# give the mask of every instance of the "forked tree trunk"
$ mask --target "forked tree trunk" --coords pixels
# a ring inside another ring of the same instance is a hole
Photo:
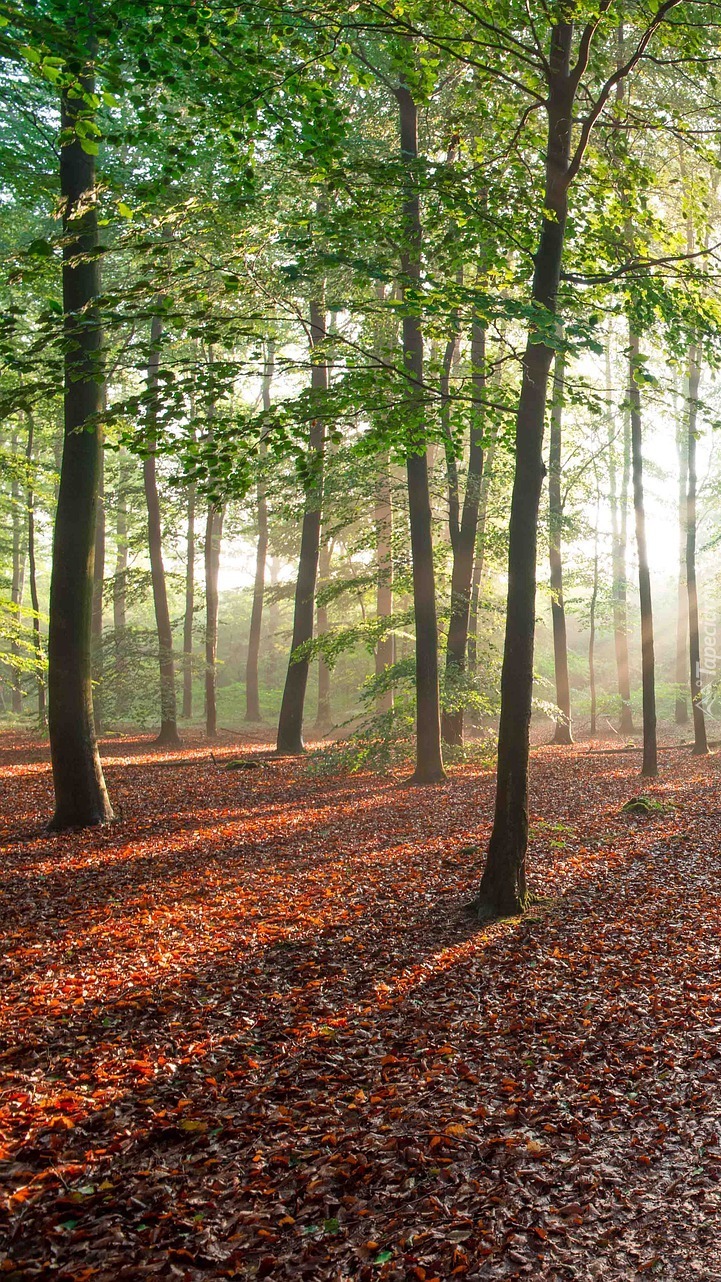
[[[187,503],[185,602],[184,615],[183,640],[183,692],[182,715],[184,719],[192,719],[193,691],[193,635],[195,584],[195,523],[196,487],[193,482],[188,488]]]
[[[548,380],[554,352],[530,330],[523,360],[521,389],[516,422],[516,450],[509,533],[509,577],[504,654],[501,682],[501,705],[494,824],[476,906],[481,918],[522,912],[527,902],[526,859],[528,836],[528,769],[530,724],[532,711],[538,509],[544,473],[542,451]],[[549,78],[546,180],[541,238],[535,261],[532,301],[555,315],[568,205],[569,156],[575,86],[570,71],[573,23],[559,22],[552,30]]]
[[[565,360],[563,352],[557,352],[555,359],[550,424],[549,461],[549,550],[556,702],[562,715],[555,725],[553,744],[568,745],[572,743],[570,694],[565,607],[563,591],[562,535],[563,519],[563,506],[561,489],[562,453],[562,423],[564,394]]]
[[[291,650],[280,712],[277,736],[277,752],[296,756],[304,751],[302,732],[304,706],[309,667],[309,657],[295,658],[298,647],[312,639],[315,607],[315,593],[319,555],[323,485],[323,464],[325,435],[322,414],[326,411],[321,399],[328,389],[328,370],[324,355],[315,350],[326,338],[326,313],[324,300],[315,300],[310,304],[311,384],[314,395],[316,415],[311,422],[309,442],[308,475],[294,607],[294,620]]]
[[[696,455],[698,400],[700,380],[700,364],[697,344],[691,344],[688,355],[688,424],[687,457],[686,554],[686,579],[688,596],[690,683],[694,732],[694,755],[705,755],[708,751],[708,746],[702,696],[698,603],[696,569],[696,546],[697,528],[696,495],[697,488]]]
[[[154,605],[159,648],[160,693],[161,722],[159,734],[156,741],[159,745],[177,746],[181,741],[178,733],[172,632],[162,549],[162,528],[156,469],[156,446],[157,392],[162,322],[160,316],[153,316],[151,324],[151,345],[147,378],[149,392],[147,453],[143,465],[144,484],[148,519],[148,537]]]
[[[423,340],[417,299],[402,319],[403,364],[407,380],[408,431],[409,449],[406,463],[408,488],[416,643],[416,767],[412,781],[419,784],[436,783],[445,779],[441,748],[438,661],[438,642],[432,533],[432,518],[425,437]],[[420,290],[422,239],[419,192],[415,168],[418,156],[417,106],[408,87],[402,84],[396,91],[399,108],[401,155],[406,172],[406,194],[403,207],[404,229],[401,269],[404,299],[410,289]]]
[[[631,426],[632,464],[635,520],[638,564],[640,612],[641,616],[643,749],[642,776],[653,777],[658,775],[656,726],[655,673],[654,640],[652,602],[646,535],[643,481],[642,427],[640,391],[636,378],[640,355],[639,337],[629,321],[629,395]]]
[[[620,730],[623,735],[633,733],[633,724],[630,700],[630,677],[627,626],[627,588],[626,565],[628,495],[630,469],[630,438],[628,413],[624,410],[624,423],[621,490],[620,503],[617,492],[616,454],[611,396],[612,371],[611,371],[610,335],[606,347],[606,372],[608,416],[609,478],[612,533],[612,608],[617,681],[621,705],[620,716]]]
[[[103,595],[105,564],[106,534],[105,499],[105,477],[104,454],[101,449],[99,469],[96,516],[93,587],[92,628],[93,703],[96,731],[99,735],[103,730],[103,693],[102,688],[103,666]]]
[[[376,615],[378,619],[391,618],[393,610],[393,565],[392,554],[393,532],[393,514],[389,456],[386,452],[379,460],[379,469],[375,485],[375,502],[374,515],[376,538]],[[375,675],[379,680],[394,663],[394,642],[391,634],[377,640],[375,651]],[[390,687],[377,695],[376,710],[379,715],[392,711],[394,704],[394,690]]]
[[[13,432],[11,443],[14,467],[11,489],[12,515],[12,562],[11,601],[13,608],[13,623],[14,633],[11,643],[10,650],[15,662],[12,669],[12,712],[19,715],[22,710],[22,687],[19,663],[21,652],[20,638],[22,622],[21,610],[24,588],[24,528],[22,494],[19,470],[18,436]]]
[[[478,318],[474,317],[472,324],[471,349],[472,379],[472,401],[468,464],[462,513],[456,528],[452,530],[452,550],[451,603],[446,655],[446,684],[450,692],[457,686],[455,706],[442,711],[442,737],[450,745],[459,747],[463,745],[464,713],[460,687],[465,677],[466,660],[474,562],[484,461],[483,446],[483,404],[485,392],[485,330]]]
[[[38,723],[41,729],[45,728],[47,721],[45,689],[44,663],[37,583],[35,533],[35,503],[33,474],[34,422],[32,414],[28,410],[27,417],[28,428],[26,454],[27,468],[27,484],[26,499],[28,522],[28,560],[29,582],[33,615],[32,622],[38,708]]]
[[[682,726],[688,723],[688,710],[686,690],[686,681],[688,668],[687,647],[689,620],[688,604],[689,600],[686,578],[687,546],[687,513],[688,495],[687,491],[688,447],[687,431],[689,426],[690,410],[680,415],[677,437],[677,449],[679,464],[678,516],[679,536],[679,560],[677,606],[675,723]]]
[[[126,716],[128,705],[127,683],[128,677],[127,632],[128,511],[128,495],[129,473],[125,456],[121,451],[118,456],[118,482],[116,510],[116,554],[113,584],[113,625],[114,633],[116,694],[116,710],[119,717]]]
[[[91,636],[96,497],[102,440],[97,420],[102,404],[102,333],[96,304],[100,289],[94,157],[83,151],[75,132],[79,113],[87,113],[84,100],[65,91],[61,99],[61,128],[67,141],[60,151],[60,179],[64,236],[63,257],[64,365],[64,440],[54,535],[48,637],[49,685],[49,731],[56,807],[49,829],[58,830],[107,822],[113,818],[96,742],[92,703]],[[88,75],[81,76],[84,92],[92,95],[95,81]]]
[[[260,472],[257,489],[257,534],[256,561],[246,669],[246,707],[245,720],[250,721],[261,721],[259,689],[259,661],[265,589],[265,576],[269,533],[266,488],[263,472],[267,449],[264,441],[260,444]],[[264,411],[269,412],[271,405],[271,386],[274,370],[275,343],[271,340],[267,344],[262,383],[262,401]]]
[[[218,616],[218,584],[221,546],[225,507],[218,508],[209,503],[206,523],[205,550],[206,624],[205,657],[205,698],[206,736],[211,739],[217,736],[217,704],[216,695]]]

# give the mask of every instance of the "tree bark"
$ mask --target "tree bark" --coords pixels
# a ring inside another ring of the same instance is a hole
[[[620,730],[622,734],[633,734],[633,723],[630,699],[630,676],[627,623],[627,588],[626,565],[628,496],[630,469],[630,418],[624,409],[622,473],[620,505],[617,490],[616,457],[613,416],[611,410],[611,366],[609,337],[606,348],[606,372],[608,408],[609,481],[612,530],[612,608],[617,679],[620,702]]]
[[[26,503],[28,520],[27,539],[29,582],[33,615],[32,623],[34,647],[38,709],[38,724],[42,730],[46,727],[47,721],[44,668],[44,663],[37,583],[35,535],[35,502],[33,472],[34,422],[32,414],[28,411],[27,416],[28,430],[26,451],[27,475]]]
[[[501,684],[501,705],[494,823],[476,907],[482,918],[521,912],[527,904],[526,859],[528,836],[528,769],[530,724],[532,711],[538,509],[544,473],[542,451],[548,380],[554,352],[530,329],[523,360],[522,383],[516,422],[516,454],[509,532],[508,591],[505,640]],[[552,30],[547,108],[548,132],[544,210],[540,241],[535,263],[532,293],[533,303],[555,316],[568,205],[569,157],[574,87],[570,69],[573,23],[560,22]]]
[[[15,660],[12,670],[12,686],[11,705],[13,713],[19,715],[22,711],[22,685],[19,664],[21,649],[20,639],[22,620],[21,611],[24,589],[24,517],[19,469],[18,437],[14,432],[11,439],[11,448],[14,461],[14,469],[11,487],[12,517],[12,564],[11,601],[13,608],[13,625],[15,632],[9,649]]]
[[[688,589],[686,580],[687,540],[688,476],[688,442],[687,433],[690,415],[690,404],[686,412],[681,414],[677,436],[677,449],[679,464],[678,518],[679,532],[679,560],[677,606],[675,724],[682,725],[688,724],[688,710],[686,692],[687,660],[687,639],[689,634]]]
[[[376,537],[376,615],[378,619],[391,618],[393,610],[393,513],[389,455],[385,453],[379,460],[379,470],[376,479],[374,517]],[[394,640],[392,635],[387,635],[377,641],[375,651],[375,675],[379,680],[394,661]],[[380,715],[391,712],[394,705],[394,690],[390,686],[376,696],[376,712]]]
[[[438,639],[432,533],[432,518],[425,439],[423,339],[416,297],[402,319],[403,365],[408,382],[409,448],[406,461],[409,507],[416,644],[416,767],[412,781],[418,784],[435,783],[445,779],[441,747],[438,662]],[[396,91],[399,108],[401,155],[406,172],[406,194],[403,207],[404,225],[404,247],[400,258],[404,302],[410,291],[418,292],[421,282],[422,232],[417,178],[414,171],[418,156],[417,107],[409,88],[402,84]]]
[[[646,534],[643,481],[642,428],[640,392],[635,375],[639,364],[640,350],[639,339],[633,325],[629,321],[629,393],[634,504],[638,565],[641,624],[642,668],[643,751],[642,774],[645,778],[658,775],[656,728],[655,674],[654,639],[652,603]]]
[[[478,626],[478,616],[480,597],[480,592],[485,564],[485,545],[488,502],[492,478],[496,447],[495,435],[490,442],[485,456],[482,475],[477,537],[473,571],[469,617],[468,656],[468,669],[470,677],[474,677],[477,669]]]
[[[463,745],[464,713],[460,688],[465,676],[466,660],[474,562],[477,536],[484,459],[483,444],[483,403],[485,391],[485,330],[478,317],[473,317],[471,338],[472,400],[468,464],[462,513],[452,543],[451,603],[446,655],[446,687],[452,693],[455,684],[457,691],[456,706],[442,710],[442,737],[449,745],[459,747]]]
[[[553,744],[566,745],[572,744],[570,689],[565,608],[563,590],[562,535],[563,521],[563,509],[561,489],[562,451],[562,420],[564,395],[565,361],[563,353],[558,352],[555,358],[550,425],[549,460],[549,556],[556,695],[556,703],[563,717],[556,722]]]
[[[105,499],[105,476],[104,453],[101,449],[99,468],[96,513],[91,636],[93,679],[93,702],[96,731],[100,735],[103,730],[103,693],[102,689],[103,667],[103,595],[105,564],[106,534]]]
[[[266,488],[263,472],[267,449],[265,442],[261,441],[260,450],[260,472],[257,489],[257,536],[256,561],[246,669],[246,721],[256,722],[261,720],[259,689],[259,660],[265,588],[265,576],[269,533]],[[275,343],[270,339],[267,345],[262,384],[262,401],[264,411],[269,412],[271,405],[271,386],[274,370]]]
[[[126,715],[128,705],[127,694],[128,665],[127,660],[127,606],[128,536],[128,495],[129,471],[125,455],[121,451],[118,455],[118,482],[116,510],[116,554],[113,583],[113,622],[115,655],[116,711],[119,718]]]
[[[187,719],[192,718],[193,691],[193,638],[195,579],[195,524],[196,486],[192,482],[188,489],[187,503],[186,550],[186,571],[183,639],[183,689],[182,718]]]
[[[590,605],[590,619],[588,656],[589,668],[590,710],[590,735],[595,737],[597,730],[597,696],[595,660],[596,613],[599,585],[599,518],[600,496],[597,488],[596,520],[595,524],[594,557],[592,591]]]
[[[80,112],[86,110],[82,99],[64,91],[61,97],[61,128],[66,141],[60,151],[60,180],[65,244],[63,248],[64,374],[64,439],[54,536],[50,598],[48,649],[49,732],[56,808],[49,828],[54,831],[108,822],[113,817],[97,748],[93,716],[91,669],[91,636],[96,500],[102,441],[98,418],[102,403],[102,335],[97,303],[100,287],[95,160],[82,149],[75,130]],[[81,74],[82,89],[90,95],[95,88],[92,76]]]
[[[316,728],[320,733],[326,733],[332,725],[331,692],[331,671],[324,657],[321,653],[318,659],[318,696]],[[320,548],[319,565],[319,588],[329,582],[332,550],[330,541],[323,537]],[[316,608],[316,623],[318,636],[324,635],[328,629],[328,612],[326,604],[318,604]]]
[[[694,732],[694,755],[705,755],[708,751],[708,746],[702,696],[698,602],[696,568],[697,513],[696,508],[697,486],[696,460],[697,421],[700,369],[698,346],[694,343],[690,346],[688,356],[688,417],[687,462],[686,545],[686,578],[688,598],[690,676],[691,697]]]
[[[315,596],[320,541],[325,431],[322,416],[325,410],[321,400],[328,388],[328,369],[323,354],[316,350],[326,337],[326,313],[324,300],[317,299],[310,303],[311,386],[316,401],[316,415],[311,422],[309,442],[308,475],[294,607],[294,623],[290,656],[280,713],[277,736],[277,751],[282,754],[299,755],[304,751],[302,734],[303,714],[309,667],[309,657],[295,658],[298,647],[311,640],[313,635]]]
[[[156,741],[160,745],[174,746],[181,742],[177,727],[177,718],[172,628],[170,619],[163,559],[161,518],[156,469],[156,426],[157,410],[156,399],[160,353],[159,349],[162,332],[162,322],[160,316],[153,316],[151,324],[151,343],[147,379],[149,395],[147,452],[143,464],[144,485],[148,518],[148,538],[154,606],[159,647],[160,694],[161,721],[159,734]]]
[[[213,739],[217,734],[216,675],[218,624],[218,583],[221,545],[225,508],[218,508],[209,503],[206,524],[205,547],[206,625],[205,656],[205,695],[206,737]]]

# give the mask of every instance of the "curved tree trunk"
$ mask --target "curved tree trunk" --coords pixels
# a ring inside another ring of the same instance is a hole
[[[206,626],[205,655],[205,698],[206,736],[211,739],[217,736],[216,669],[218,626],[218,583],[221,545],[225,508],[218,508],[209,503],[206,524],[205,549]]]
[[[640,390],[635,377],[640,355],[639,337],[629,321],[629,396],[631,424],[632,465],[641,622],[643,735],[643,753],[642,776],[653,777],[658,774],[656,727],[654,635],[650,575],[647,550],[643,482],[642,428]]]
[[[425,439],[423,397],[423,337],[418,315],[405,313],[402,320],[403,363],[408,382],[409,437],[410,447],[406,462],[408,490],[416,641],[416,767],[412,782],[422,784],[445,780],[441,748],[438,661],[438,639],[432,533],[432,518]],[[420,288],[422,235],[418,186],[414,168],[418,157],[417,108],[409,89],[403,84],[396,92],[399,106],[401,153],[406,170],[406,195],[403,208],[405,229],[401,268],[405,296],[408,287]]]
[[[566,746],[572,743],[570,691],[565,608],[563,590],[562,539],[563,509],[561,490],[562,446],[562,423],[564,392],[565,360],[563,353],[557,352],[555,359],[550,425],[549,460],[549,554],[556,696],[556,703],[563,717],[556,722],[553,743]]]
[[[259,660],[265,588],[265,577],[269,532],[266,490],[263,470],[267,449],[264,441],[260,444],[260,476],[257,488],[257,534],[256,561],[246,669],[246,707],[245,720],[250,721],[261,721],[259,689]],[[271,404],[271,386],[274,370],[275,343],[270,339],[267,346],[263,375],[262,390],[263,409],[269,412]]]
[[[315,594],[319,555],[323,485],[323,462],[325,435],[322,415],[324,408],[320,403],[317,408],[321,413],[311,421],[309,445],[309,463],[294,610],[294,623],[290,656],[280,713],[277,736],[277,752],[296,756],[305,751],[302,736],[303,714],[309,667],[309,657],[295,658],[295,651],[313,637]],[[312,363],[311,384],[315,396],[320,398],[328,389],[328,370],[324,357],[313,350],[326,338],[326,316],[324,300],[314,300],[310,306],[311,359]]]
[[[193,639],[195,580],[195,523],[196,487],[193,482],[188,488],[187,503],[185,608],[184,613],[183,642],[183,692],[182,715],[184,719],[192,719],[193,689]]]
[[[63,204],[63,305],[65,324],[65,355],[64,441],[55,525],[50,594],[48,650],[49,731],[56,807],[49,829],[58,830],[107,822],[112,816],[96,742],[92,703],[91,636],[96,501],[102,439],[97,420],[102,406],[102,335],[96,303],[100,290],[94,157],[84,152],[74,131],[80,110],[86,111],[83,101],[64,92],[61,101],[61,127],[67,140],[60,153],[60,181]],[[95,87],[91,76],[82,76],[83,87],[89,95]]]
[[[463,681],[465,672],[475,550],[476,546],[484,458],[483,449],[483,402],[485,391],[485,330],[478,318],[474,317],[472,324],[471,351],[473,397],[468,462],[463,509],[452,543],[453,553],[451,587],[451,604],[446,656],[446,682],[451,691]],[[460,747],[463,743],[464,711],[461,700],[457,700],[458,705],[442,712],[442,738],[451,745]]]
[[[694,733],[694,755],[705,755],[708,751],[708,746],[702,696],[698,602],[696,572],[696,539],[697,529],[696,496],[697,484],[696,461],[697,418],[700,377],[698,346],[694,344],[689,348],[688,363],[687,502],[686,507],[686,578],[688,599],[690,679]]]
[[[39,607],[39,598],[37,585],[35,534],[35,503],[33,473],[34,421],[32,414],[27,411],[28,430],[26,451],[27,471],[27,485],[26,500],[28,519],[28,560],[29,582],[33,615],[32,623],[36,674],[36,683],[38,707],[38,723],[41,729],[45,729],[47,722],[43,651]]]
[[[178,733],[172,632],[162,551],[162,529],[156,470],[156,442],[155,427],[157,412],[155,397],[158,385],[159,349],[162,332],[162,322],[160,316],[153,316],[151,324],[151,345],[147,379],[150,398],[148,413],[148,432],[147,453],[143,463],[144,486],[148,517],[148,537],[154,605],[159,647],[161,725],[156,742],[160,745],[178,745],[181,741]]]
[[[538,509],[544,473],[542,451],[548,381],[554,352],[531,330],[523,357],[522,382],[516,422],[516,452],[509,532],[508,591],[505,640],[501,684],[501,706],[494,824],[476,906],[481,918],[521,912],[528,901],[525,864],[528,838],[528,769],[530,720],[532,711]],[[539,248],[536,255],[532,293],[533,302],[555,315],[568,205],[569,160],[574,84],[569,68],[574,26],[566,21],[553,27],[549,68],[548,131],[544,211]]]

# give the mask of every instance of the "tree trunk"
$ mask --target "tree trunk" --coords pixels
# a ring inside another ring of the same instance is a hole
[[[597,695],[595,665],[596,612],[599,586],[599,534],[598,530],[599,518],[600,496],[597,488],[596,520],[595,525],[594,558],[592,592],[590,606],[589,646],[588,651],[590,699],[590,735],[595,737],[597,730]]]
[[[332,725],[331,692],[331,670],[321,653],[318,659],[318,698],[316,728],[320,733],[326,733]],[[324,538],[321,543],[319,562],[319,587],[323,586],[329,582],[332,550],[330,542]],[[328,612],[326,604],[318,604],[316,608],[316,623],[318,636],[324,635],[328,629]]]
[[[92,703],[91,636],[96,500],[102,441],[98,418],[102,403],[102,332],[96,304],[100,289],[94,156],[85,153],[75,132],[79,114],[87,112],[83,100],[64,92],[61,99],[61,128],[67,140],[60,153],[60,180],[65,244],[63,248],[64,372],[64,441],[55,525],[50,594],[48,653],[49,730],[56,808],[49,828],[54,831],[106,822],[113,818],[96,742]],[[83,89],[90,95],[95,90],[92,76],[82,75]]]
[[[13,608],[13,622],[14,634],[10,649],[15,661],[12,670],[12,712],[19,715],[22,711],[22,684],[19,664],[21,652],[20,640],[22,619],[21,611],[24,588],[24,516],[20,480],[18,442],[17,435],[13,433],[11,441],[14,469],[11,487],[12,515],[12,564],[11,601]]]
[[[194,483],[189,486],[187,498],[186,567],[185,600],[183,638],[183,689],[182,718],[187,719],[192,718],[193,687],[193,636],[195,581],[195,523],[196,487]]]
[[[154,605],[159,648],[160,694],[161,722],[160,731],[156,741],[159,745],[179,745],[180,739],[177,728],[177,720],[173,642],[162,550],[162,529],[156,470],[156,429],[157,407],[155,401],[158,386],[159,348],[162,332],[162,322],[160,316],[153,316],[151,324],[151,345],[147,378],[149,392],[147,453],[143,465],[144,485],[148,517],[148,537]]]
[[[608,426],[610,498],[612,529],[612,607],[617,678],[620,701],[620,730],[622,734],[633,734],[633,723],[630,699],[630,676],[627,625],[627,590],[626,567],[628,494],[630,470],[630,438],[628,413],[624,410],[624,426],[622,476],[619,519],[619,501],[617,495],[616,457],[611,406],[611,379],[610,336],[606,348],[606,377],[608,392]]]
[[[686,578],[688,598],[690,677],[694,738],[694,755],[706,755],[708,747],[702,696],[698,602],[696,572],[696,546],[697,524],[696,501],[697,482],[696,467],[697,418],[700,377],[700,364],[697,344],[691,344],[688,355],[688,413],[686,535]]]
[[[640,351],[638,335],[629,321],[629,398],[631,422],[631,438],[634,505],[638,563],[641,624],[642,664],[643,750],[642,776],[653,777],[658,775],[656,727],[654,635],[650,578],[646,538],[643,479],[642,428],[640,390],[635,377],[639,364]]]
[[[562,540],[563,512],[561,487],[562,451],[562,423],[564,392],[565,360],[563,353],[557,352],[555,359],[550,425],[549,460],[549,549],[556,702],[562,716],[556,723],[553,739],[554,744],[567,745],[572,744],[570,690],[565,609],[563,590]]]
[[[323,353],[315,350],[326,338],[326,316],[324,300],[315,300],[310,304],[311,384],[318,412],[310,426],[308,472],[294,608],[294,623],[290,656],[280,713],[277,736],[277,752],[299,756],[304,750],[302,735],[303,713],[309,666],[309,657],[295,658],[296,650],[313,637],[315,594],[319,555],[323,485],[324,427],[322,415],[325,411],[322,398],[328,387],[328,370]]]
[[[485,563],[485,542],[488,504],[496,447],[495,435],[490,441],[484,460],[481,488],[476,546],[472,580],[469,619],[468,654],[468,669],[470,678],[475,677],[477,667],[478,615],[480,596],[480,591]]]
[[[393,561],[392,554],[393,532],[393,514],[389,456],[386,452],[379,460],[379,471],[376,479],[374,516],[376,537],[376,615],[378,619],[391,618],[393,610]],[[394,644],[392,635],[387,635],[377,641],[375,651],[375,675],[379,680],[394,661]],[[376,696],[376,713],[381,714],[392,712],[394,704],[394,690],[390,687]]]
[[[206,737],[214,739],[217,733],[216,681],[217,636],[218,638],[218,583],[221,545],[225,508],[218,508],[209,503],[207,515],[205,543],[206,630],[205,651],[205,695]]]
[[[678,511],[679,539],[679,563],[677,604],[675,721],[676,725],[686,725],[688,721],[688,710],[686,692],[687,658],[687,642],[689,622],[688,605],[689,598],[686,580],[687,542],[687,507],[688,503],[687,482],[688,456],[688,440],[684,429],[688,427],[688,420],[685,411],[680,417],[677,438],[677,448],[679,464],[679,488]]]
[[[478,318],[474,317],[472,324],[471,352],[472,374],[472,406],[468,464],[462,513],[452,544],[451,603],[446,655],[446,689],[452,694],[456,686],[455,706],[442,710],[442,737],[449,745],[459,747],[463,745],[464,711],[461,695],[465,673],[473,574],[484,460],[483,447],[483,402],[485,391],[485,330]]]
[[[425,438],[423,377],[423,339],[417,300],[412,300],[412,313],[402,317],[403,364],[408,382],[409,450],[406,463],[408,488],[416,643],[416,767],[412,781],[419,784],[436,783],[445,779],[441,748],[438,661],[438,640],[432,534],[432,517]],[[401,154],[406,171],[406,195],[403,208],[405,230],[401,266],[404,300],[409,290],[419,291],[421,279],[422,234],[418,185],[415,170],[418,154],[417,129],[417,107],[408,88],[403,84],[396,92],[399,106]]]
[[[543,436],[548,382],[553,352],[531,328],[523,358],[522,381],[516,424],[516,452],[509,532],[508,592],[505,641],[502,673],[497,778],[494,823],[477,903],[478,915],[485,917],[521,912],[527,903],[526,858],[528,835],[528,771],[530,723],[532,710],[538,508],[544,473]],[[539,248],[535,260],[532,301],[555,315],[567,213],[569,156],[574,91],[569,69],[573,30],[572,23],[562,22],[553,27],[549,70],[548,131],[544,212]]]
[[[103,666],[103,593],[105,565],[106,531],[105,504],[105,479],[104,454],[101,449],[99,468],[96,514],[91,637],[93,677],[93,702],[96,733],[101,734],[103,730],[103,693],[102,688]]]
[[[39,598],[37,586],[35,535],[35,502],[33,472],[34,422],[32,414],[28,410],[27,417],[28,428],[26,454],[27,466],[27,486],[26,499],[28,519],[28,560],[29,582],[33,615],[32,627],[33,632],[38,708],[38,723],[41,729],[45,729],[47,722],[43,650],[39,609]]]
[[[116,512],[116,555],[113,584],[113,616],[116,692],[116,713],[121,718],[126,715],[128,706],[127,689],[128,666],[127,659],[127,607],[128,533],[128,502],[127,487],[129,483],[129,471],[125,456],[122,451],[118,455],[118,482]]]
[[[263,471],[267,449],[264,441],[260,444],[260,472],[257,489],[257,535],[256,562],[246,670],[246,721],[261,721],[259,691],[259,662],[265,586],[265,575],[269,534],[266,489]],[[267,346],[262,385],[263,410],[269,412],[271,404],[271,385],[274,372],[275,343],[271,339]]]

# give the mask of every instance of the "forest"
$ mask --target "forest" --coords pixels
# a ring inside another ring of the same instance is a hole
[[[719,796],[721,596],[721,2],[691,0],[0,0],[0,974],[0,1276],[8,1282],[252,1278],[440,1282],[450,1278],[721,1279],[721,1045]]]

